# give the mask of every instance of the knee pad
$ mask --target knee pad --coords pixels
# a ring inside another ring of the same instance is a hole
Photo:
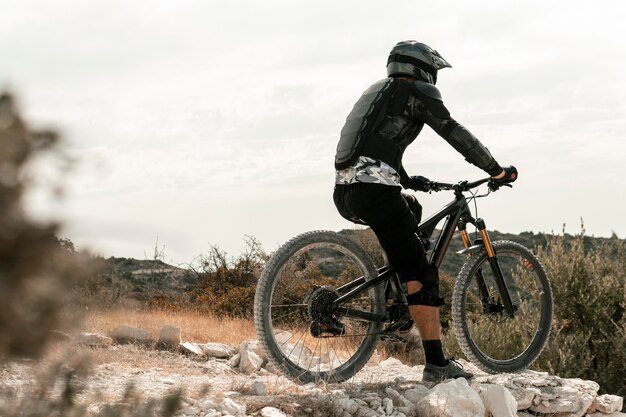
[[[419,280],[423,286],[421,290],[412,294],[407,294],[407,299],[408,305],[420,305],[436,307],[444,305],[444,301],[443,298],[439,297],[439,280],[437,268],[432,263],[427,263],[421,271],[420,278]]]

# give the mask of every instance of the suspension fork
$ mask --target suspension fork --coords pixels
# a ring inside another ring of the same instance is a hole
[[[500,267],[497,258],[496,254],[487,231],[485,223],[483,219],[476,219],[476,226],[481,235],[482,241],[488,256],[488,261],[495,279],[496,285],[507,315],[511,318],[514,318],[515,310]],[[486,291],[486,285],[482,276],[482,271],[479,271],[480,280]],[[480,281],[479,286],[481,286]]]
[[[478,269],[476,273],[476,280],[481,300],[483,306],[488,306],[491,301],[490,296],[489,290],[485,282],[484,276],[482,270]],[[459,231],[464,247],[467,249],[471,247],[472,245],[470,238],[466,229],[467,222],[463,221],[458,224]],[[472,218],[471,223],[476,223]],[[471,253],[468,255],[471,256]]]

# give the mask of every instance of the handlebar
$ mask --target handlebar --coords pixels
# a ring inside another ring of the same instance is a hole
[[[446,183],[431,181],[428,185],[427,193],[428,192],[432,191],[436,192],[444,190],[453,190],[456,192],[465,192],[477,187],[485,183],[489,183],[488,185],[491,191],[496,191],[500,186],[505,186],[512,187],[512,184],[497,184],[493,181],[491,177],[486,178],[481,179],[471,182],[466,181],[461,181],[455,184]]]

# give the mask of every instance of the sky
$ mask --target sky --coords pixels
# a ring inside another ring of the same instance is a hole
[[[255,236],[269,252],[297,234],[314,229],[342,230],[353,226],[338,215],[332,201],[334,175],[333,160],[339,133],[353,104],[368,86],[386,76],[385,63],[395,42],[414,38],[435,48],[453,66],[440,72],[437,85],[451,114],[486,145],[501,165],[515,165],[521,174],[513,189],[504,189],[479,202],[478,213],[491,229],[507,232],[559,232],[578,233],[582,217],[588,235],[626,237],[626,99],[625,1],[551,1],[504,2],[495,0],[430,2],[328,1],[155,0],[140,2],[109,0],[76,1],[0,0],[0,89],[12,90],[32,127],[53,127],[63,134],[65,150],[76,163],[64,180],[66,193],[62,201],[40,192],[30,196],[27,204],[34,217],[58,219],[64,225],[60,233],[80,247],[105,256],[152,258],[156,246],[172,264],[188,263],[214,245],[234,256],[244,249],[246,236]],[[486,174],[470,164],[427,126],[403,157],[407,173],[445,182],[483,178]],[[450,194],[418,194],[427,215],[451,199]]]

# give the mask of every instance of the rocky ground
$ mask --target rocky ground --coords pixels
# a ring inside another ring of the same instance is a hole
[[[64,367],[73,367],[86,352],[91,358],[91,370],[83,377],[77,400],[88,405],[87,413],[98,413],[108,403],[123,398],[131,383],[136,394],[147,401],[151,398],[160,398],[182,389],[183,404],[177,415],[181,417],[260,416],[443,416],[526,416],[589,417],[622,416],[623,398],[615,396],[598,394],[598,386],[595,382],[564,378],[531,371],[515,374],[486,375],[465,361],[461,363],[477,375],[471,380],[449,380],[436,385],[422,382],[422,366],[409,367],[393,357],[381,362],[376,358],[352,379],[342,384],[298,384],[268,369],[256,342],[244,342],[238,347],[213,344],[182,343],[174,350],[158,350],[139,339],[130,344],[118,344],[103,335],[84,335],[64,345],[79,349],[72,356],[64,358]],[[43,368],[41,362],[21,361],[6,364],[0,368],[0,387],[7,399],[25,398],[42,379]],[[56,381],[62,391],[62,381]]]

